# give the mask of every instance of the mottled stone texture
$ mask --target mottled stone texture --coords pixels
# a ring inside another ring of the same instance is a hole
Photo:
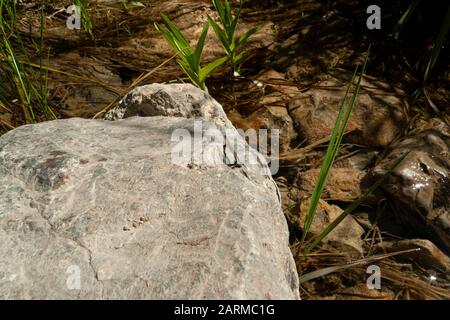
[[[255,167],[220,164],[213,166],[179,166],[171,162],[171,134],[178,127],[193,131],[194,119],[156,116],[152,117],[133,117],[118,121],[70,119],[23,126],[0,137],[0,299],[168,299],[295,299],[299,298],[296,268],[288,244],[288,230],[273,180]],[[77,284],[73,280],[79,267],[81,289],[71,289]],[[210,127],[212,122],[203,121],[204,128]],[[266,170],[264,163],[256,165]]]
[[[116,120],[136,116],[141,116],[145,117],[154,116],[166,116],[192,118],[199,118],[213,122],[227,127],[234,128],[228,119],[221,105],[207,93],[197,88],[190,84],[160,84],[157,83],[148,85],[137,87],[131,91],[120,101],[119,105],[106,113],[105,120]]]

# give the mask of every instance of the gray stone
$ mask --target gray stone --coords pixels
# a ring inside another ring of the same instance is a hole
[[[228,119],[221,105],[208,94],[190,84],[160,84],[157,83],[138,87],[129,92],[119,103],[119,105],[107,112],[104,118],[107,120],[116,120],[136,116],[166,116],[192,118],[201,118],[230,128],[234,128]]]
[[[171,137],[175,129],[184,128],[192,132],[195,119],[156,116],[152,117],[134,117],[117,121],[69,119],[22,126],[0,137],[0,299],[287,299],[299,299],[297,271],[288,245],[288,228],[281,209],[275,183],[270,176],[264,174],[268,166],[263,162],[253,165],[230,166],[224,163],[212,166],[196,165],[179,166],[171,162]],[[212,122],[202,121],[203,131],[213,126]],[[77,273],[82,281],[77,289]],[[215,148],[205,148],[207,153]],[[210,142],[203,140],[206,147]]]
[[[360,258],[364,252],[363,246],[364,242],[361,238],[364,233],[364,230],[352,216],[346,216],[342,222],[330,233],[323,239],[323,243],[328,243],[348,254],[349,257],[354,258]],[[320,200],[317,208],[316,213],[308,233],[314,237],[319,236],[332,222],[342,214],[343,210],[337,206],[328,204],[325,200]],[[304,197],[299,204],[298,213],[291,216],[291,221],[299,230],[303,230],[308,210],[309,202],[309,198]]]

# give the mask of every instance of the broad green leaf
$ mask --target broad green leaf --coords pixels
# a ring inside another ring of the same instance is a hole
[[[239,46],[247,41],[249,37],[256,33],[259,29],[258,27],[255,27],[247,31],[243,34],[238,37],[237,38],[235,42],[236,44],[236,48],[240,47]]]
[[[205,41],[209,28],[209,22],[205,23],[201,34],[196,47],[193,57],[194,61],[193,62],[196,66],[200,66],[202,52],[204,47]]]
[[[240,5],[237,13],[235,17],[228,32],[228,37],[229,39],[233,39],[235,34],[237,25],[239,20],[242,8],[242,1],[240,1]]]
[[[213,29],[220,41],[222,46],[228,55],[230,55],[232,54],[232,50],[230,47],[230,42],[224,30],[209,16],[208,17],[209,23],[210,23],[213,28]]]
[[[174,23],[173,24],[167,16],[161,13],[161,17],[164,23],[169,31],[181,46],[182,47],[186,47],[190,48],[192,53],[192,49],[188,41],[181,33]]]
[[[208,64],[206,67],[202,68],[200,72],[199,79],[202,81],[206,80],[206,79],[216,68],[220,66],[228,60],[228,58],[226,55],[225,57],[219,58],[214,61],[213,62]]]
[[[217,11],[221,20],[224,21],[225,17],[225,10],[222,2],[220,1],[222,0],[213,0],[213,4]]]

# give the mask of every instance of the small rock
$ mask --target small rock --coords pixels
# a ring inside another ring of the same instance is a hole
[[[348,250],[350,248],[352,253],[356,254],[356,256],[362,256],[363,252],[363,241],[361,238],[365,230],[354,220],[352,216],[347,216],[323,241],[334,245],[343,246]],[[317,236],[332,222],[344,211],[337,206],[328,204],[325,200],[320,200],[314,219],[309,232],[313,237]],[[295,217],[295,225],[302,231],[308,208],[309,201],[306,198],[301,201],[298,216]]]
[[[159,116],[194,118],[200,118],[211,121],[220,125],[233,128],[233,126],[227,117],[220,104],[204,91],[190,84],[171,84],[165,85],[157,83],[138,87],[127,94],[120,102],[118,106],[110,110],[105,116],[105,120],[116,120],[136,116],[146,117]]]
[[[361,183],[366,174],[365,172],[357,169],[345,168],[331,168],[322,198],[332,200],[337,200],[346,202],[350,202],[360,198],[362,195],[362,188]],[[321,169],[311,169],[304,172],[300,173],[297,182],[299,197],[306,195],[311,194],[314,188]]]

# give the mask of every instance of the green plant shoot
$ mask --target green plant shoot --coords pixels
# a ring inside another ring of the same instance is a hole
[[[164,26],[163,26],[155,22],[155,27],[163,36],[168,43],[176,52],[179,58],[177,61],[184,72],[189,78],[194,85],[205,91],[208,91],[205,82],[215,69],[223,64],[227,59],[227,57],[220,58],[208,64],[202,68],[201,65],[201,60],[206,38],[209,28],[209,23],[205,23],[195,49],[193,49],[189,42],[172,21],[168,17],[161,13],[161,16]]]
[[[228,57],[234,74],[239,74],[241,64],[248,54],[248,50],[241,51],[237,51],[252,35],[258,31],[257,27],[253,28],[238,36],[236,36],[236,30],[242,7],[242,1],[237,13],[234,17],[233,15],[231,6],[228,0],[223,1],[219,0],[213,0],[213,4],[219,16],[220,21],[220,25],[217,23],[208,15],[208,19],[216,34]]]

